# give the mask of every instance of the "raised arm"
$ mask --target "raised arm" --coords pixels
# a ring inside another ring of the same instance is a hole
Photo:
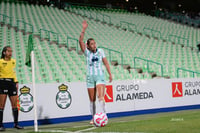
[[[112,77],[109,64],[105,56],[103,59],[103,62],[106,68],[109,75],[109,82],[112,82]]]
[[[85,32],[88,26],[87,22],[85,19],[82,23],[82,29],[79,40],[80,47],[83,53],[85,51],[86,47],[83,41]]]

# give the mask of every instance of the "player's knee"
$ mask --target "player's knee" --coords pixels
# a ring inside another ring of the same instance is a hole
[[[95,102],[96,100],[96,98],[90,98],[91,103],[92,102]]]
[[[11,104],[12,108],[17,108],[17,100],[16,102],[12,102]]]
[[[17,108],[17,104],[12,104],[12,108]]]
[[[90,100],[91,102],[95,102],[97,100]]]
[[[104,97],[103,96],[99,96],[98,99],[100,101],[104,101]]]
[[[4,109],[4,105],[2,104],[0,104],[0,109]]]

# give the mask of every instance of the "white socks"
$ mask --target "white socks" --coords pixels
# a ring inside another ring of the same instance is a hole
[[[105,101],[103,100],[99,100],[100,110],[101,111],[99,112],[106,113],[105,105]]]
[[[90,111],[92,116],[94,116],[96,113],[96,107],[95,102],[91,102],[90,100]],[[100,108],[99,113],[102,112],[102,113],[106,113],[105,105],[105,101],[103,100],[99,100],[99,102]]]

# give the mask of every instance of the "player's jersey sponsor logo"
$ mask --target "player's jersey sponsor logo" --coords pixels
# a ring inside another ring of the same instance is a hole
[[[33,103],[33,97],[30,93],[30,88],[29,88],[25,86],[21,88],[20,91],[21,94],[19,96],[19,105],[18,105],[20,109],[20,111],[25,112],[30,112],[33,108],[34,104]]]
[[[172,97],[182,97],[183,95],[182,82],[173,82],[172,85]]]
[[[71,95],[68,91],[68,88],[70,88],[66,85],[63,84],[58,87],[59,91],[56,96],[56,103],[58,106],[59,107],[62,109],[66,109],[67,108],[71,105],[72,99]]]
[[[94,57],[90,60],[93,62],[97,62],[99,60],[98,57]]]
[[[105,102],[113,102],[113,89],[112,85],[107,85],[105,91],[105,97],[104,95]]]

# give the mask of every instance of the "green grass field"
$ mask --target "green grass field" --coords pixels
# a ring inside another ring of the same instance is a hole
[[[89,125],[89,121],[76,122],[72,123],[58,124],[39,126],[39,132],[46,133],[50,133],[50,132],[54,133],[81,132],[122,132],[153,133],[200,133],[200,110],[189,110],[185,111],[181,111],[165,113],[161,113],[144,115],[131,116],[127,117],[114,118],[110,118],[107,126],[99,128]],[[27,127],[23,130],[7,129],[6,131],[11,133],[15,132],[26,133],[34,133],[34,128],[32,127]]]

